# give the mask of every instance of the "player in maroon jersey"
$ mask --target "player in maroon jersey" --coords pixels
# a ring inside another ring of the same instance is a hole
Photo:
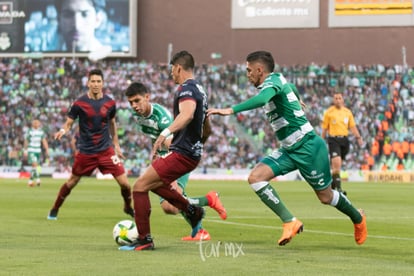
[[[207,109],[207,96],[202,86],[194,80],[193,70],[195,65],[193,56],[188,51],[182,51],[175,54],[171,60],[171,74],[174,82],[180,85],[174,95],[173,108],[174,121],[162,131],[153,145],[152,156],[156,156],[159,149],[170,134],[174,133],[168,154],[154,159],[152,163],[136,181],[133,188],[133,194],[135,214],[135,220],[139,234],[138,238],[132,245],[122,246],[119,250],[154,250],[154,245],[150,230],[150,215],[151,207],[148,191],[154,192],[182,211],[190,222],[192,227],[192,238],[196,235],[201,226],[201,221],[204,215],[204,208],[193,205],[176,190],[172,188],[171,183],[180,177],[190,172],[196,168],[201,158],[203,151],[203,145],[212,129],[205,114]]]
[[[112,174],[118,183],[121,189],[121,194],[124,201],[124,212],[130,216],[134,216],[134,212],[131,206],[131,189],[121,159],[124,158],[120,148],[117,133],[117,129],[115,120],[116,110],[116,104],[114,100],[108,96],[103,94],[103,84],[104,78],[101,69],[94,69],[89,72],[87,85],[89,89],[87,93],[76,100],[72,105],[69,111],[66,122],[63,126],[54,136],[55,140],[60,140],[71,128],[75,120],[78,119],[79,131],[78,151],[75,157],[71,175],[67,181],[62,185],[60,189],[54,204],[47,217],[50,220],[56,220],[59,209],[71,191],[78,183],[82,176],[89,176],[97,168],[104,174]]]

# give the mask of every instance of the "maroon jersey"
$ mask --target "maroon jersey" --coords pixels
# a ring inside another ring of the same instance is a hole
[[[115,101],[105,94],[101,99],[96,100],[94,99],[90,99],[87,95],[83,95],[74,102],[69,110],[68,117],[74,120],[79,119],[79,131],[78,148],[81,153],[89,154],[93,154],[101,152],[112,146],[112,140],[109,127],[111,119],[115,118],[116,110],[116,105]]]
[[[174,118],[179,114],[179,104],[181,101],[190,100],[196,102],[196,109],[192,121],[184,128],[174,133],[173,139],[169,150],[183,154],[195,160],[200,160],[202,155],[203,149],[202,137],[203,135],[203,123],[204,125],[206,111],[208,107],[207,102],[207,96],[202,86],[192,79],[189,79],[179,86],[175,94],[173,106]]]

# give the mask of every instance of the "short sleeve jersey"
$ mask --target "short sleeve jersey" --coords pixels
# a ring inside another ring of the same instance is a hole
[[[134,112],[134,117],[136,122],[140,128],[143,133],[151,138],[153,144],[157,138],[163,130],[171,124],[173,120],[171,112],[165,107],[161,105],[156,103],[151,103],[151,110],[150,114],[146,117],[140,115]],[[166,153],[168,149],[163,149],[158,152],[161,155]]]
[[[200,160],[203,152],[203,145],[202,141],[203,131],[203,127],[205,119],[206,110],[208,110],[207,95],[202,86],[192,79],[189,79],[177,88],[174,96],[173,109],[174,119],[179,113],[179,104],[184,101],[190,100],[196,102],[196,107],[192,121],[184,128],[174,133],[174,136],[170,148],[171,151],[178,152],[195,160]]]
[[[30,152],[37,153],[41,153],[42,141],[45,137],[45,131],[44,133],[43,129],[37,128],[39,129],[31,128],[27,131],[27,132],[25,136],[26,141],[27,139],[28,145],[27,151]]]
[[[115,117],[116,111],[116,104],[113,99],[106,95],[97,100],[91,99],[85,94],[76,100],[72,105],[67,116],[74,120],[79,119],[79,133],[78,148],[81,153],[88,154],[93,154],[101,152],[112,146],[112,138],[110,132],[110,121]]]
[[[330,106],[324,114],[322,125],[322,128],[328,131],[329,136],[348,136],[349,128],[356,126],[352,112],[346,107],[342,107],[339,109],[334,106]]]
[[[305,114],[301,107],[299,100],[292,87],[281,73],[271,73],[258,88],[260,93],[245,102],[232,107],[235,113],[256,108],[263,106],[266,116],[282,147],[289,149],[294,148],[303,137],[308,134],[314,134],[313,128],[307,119]]]

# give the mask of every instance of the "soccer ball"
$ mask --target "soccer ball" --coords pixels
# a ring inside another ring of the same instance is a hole
[[[121,246],[125,245],[129,245],[135,241],[138,237],[138,230],[134,222],[130,220],[122,220],[115,224],[114,228],[113,229],[113,237],[116,243]]]

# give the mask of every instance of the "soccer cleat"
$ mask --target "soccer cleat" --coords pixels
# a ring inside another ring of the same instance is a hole
[[[220,200],[219,195],[218,193],[214,191],[210,191],[206,196],[208,200],[209,207],[213,208],[218,213],[222,220],[225,220],[227,217],[227,213],[225,208]]]
[[[211,239],[210,234],[204,229],[200,229],[194,237],[188,236],[183,237],[181,240],[184,241],[207,241]]]
[[[134,217],[134,211],[132,207],[125,207],[124,209],[124,213],[132,217],[133,219]]]
[[[198,206],[193,205],[189,205],[186,215],[191,224],[192,229],[191,236],[191,237],[195,237],[198,232],[201,228],[201,223],[202,219],[204,216],[205,212],[203,208]]]
[[[363,210],[361,209],[359,209],[359,211],[362,217],[362,221],[360,223],[354,224],[354,234],[355,240],[358,245],[360,245],[364,243],[366,239],[368,234],[366,222],[366,216]]]
[[[154,250],[155,248],[153,240],[150,236],[148,236],[143,239],[138,239],[134,242],[132,244],[119,247],[118,249],[122,251],[139,251],[150,250]]]
[[[295,219],[295,220],[283,224],[283,232],[281,237],[278,241],[278,244],[281,246],[285,245],[297,234],[301,233],[303,230],[303,223],[299,220]]]
[[[47,217],[48,220],[57,220],[57,218],[58,210],[56,209],[51,209]]]
[[[34,187],[34,182],[31,180],[28,181],[28,186],[30,187]]]

